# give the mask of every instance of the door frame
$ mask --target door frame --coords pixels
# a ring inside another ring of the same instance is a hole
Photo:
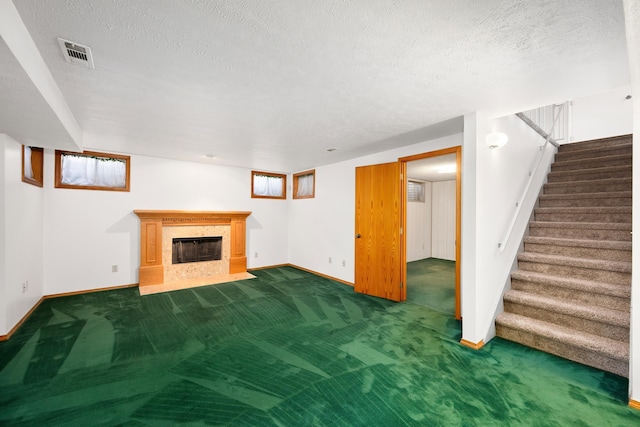
[[[401,277],[402,283],[407,284],[406,262],[406,250],[407,200],[406,190],[407,172],[407,163],[411,161],[451,154],[456,154],[456,224],[455,239],[456,239],[455,250],[455,318],[461,320],[461,288],[460,283],[461,271],[460,266],[461,262],[461,187],[461,145],[447,148],[415,155],[399,158],[401,175],[403,184],[401,191],[401,225],[402,229],[401,242],[401,253],[400,257],[402,265],[401,272]],[[407,285],[403,286],[403,300],[406,300],[406,293]]]

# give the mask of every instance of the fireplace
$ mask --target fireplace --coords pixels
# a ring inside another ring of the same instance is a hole
[[[214,261],[222,259],[222,236],[217,236],[213,237],[198,237],[176,238],[172,238],[172,264],[176,264],[196,262]]]
[[[135,210],[134,212],[140,219],[140,255],[139,286],[171,284],[213,280],[213,279],[241,273],[246,274],[246,217],[252,212],[174,211],[151,211]],[[182,243],[182,259],[186,251],[190,261],[174,263],[175,256],[173,250],[175,241]],[[191,248],[184,249],[190,242]],[[197,251],[192,246],[198,246]]]

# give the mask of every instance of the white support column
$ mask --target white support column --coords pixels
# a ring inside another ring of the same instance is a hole
[[[462,236],[461,259],[461,312],[463,320],[462,327],[462,343],[468,346],[478,347],[483,345],[481,322],[482,315],[478,305],[480,299],[478,295],[477,252],[477,155],[478,137],[486,132],[481,129],[483,121],[480,113],[476,112],[464,116],[464,131],[462,153],[462,209],[461,230]]]
[[[630,71],[634,111],[633,124],[634,134],[633,155],[633,183],[633,210],[632,229],[640,231],[640,178],[640,144],[637,138],[640,134],[640,4],[635,0],[624,0],[625,24]],[[630,339],[629,394],[629,404],[640,410],[640,232],[633,234],[632,243],[632,285]]]

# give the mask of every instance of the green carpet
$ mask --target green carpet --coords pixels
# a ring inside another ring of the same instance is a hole
[[[459,345],[460,324],[448,315],[409,303],[398,304],[354,293],[352,288],[287,266],[254,272],[256,279],[141,297],[135,288],[110,291],[46,300],[10,340],[0,344],[0,425],[98,425],[367,426],[455,426],[640,425],[640,412],[626,407],[627,380],[496,338],[479,352]]]
[[[429,258],[407,263],[407,301],[416,304],[431,308],[440,312],[451,315],[455,315],[455,261],[451,261],[434,258]]]

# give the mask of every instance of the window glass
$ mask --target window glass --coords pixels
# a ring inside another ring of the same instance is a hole
[[[125,156],[102,153],[90,152],[77,153],[56,151],[56,188],[74,188],[119,191],[129,191],[129,156]]]
[[[22,181],[34,185],[41,187],[43,186],[43,148],[23,146],[22,155]]]
[[[315,170],[311,170],[313,171],[308,171],[299,173],[293,175],[294,183],[294,192],[293,199],[308,198],[313,198],[315,195]]]
[[[409,202],[425,202],[425,197],[424,184],[423,182],[413,181],[409,180],[407,184],[407,197]]]
[[[286,199],[286,175],[272,173],[252,171],[252,198],[265,198]]]

